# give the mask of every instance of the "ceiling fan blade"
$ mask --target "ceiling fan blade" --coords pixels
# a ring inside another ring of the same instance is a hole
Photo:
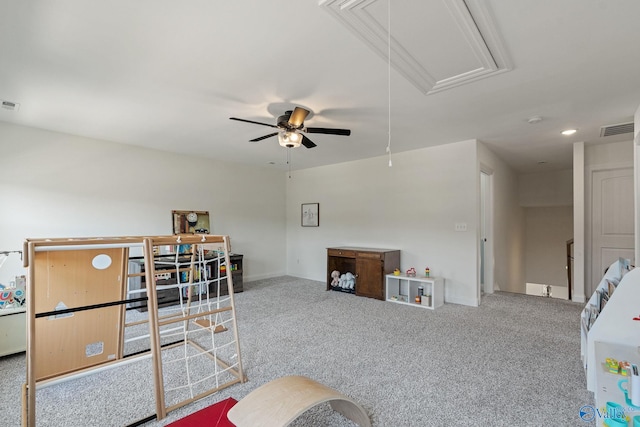
[[[314,143],[309,139],[306,136],[302,135],[302,139],[301,144],[305,146],[307,148],[311,148],[316,147],[316,144]]]
[[[275,136],[279,133],[277,132],[266,135],[250,140],[250,142],[255,142]]]
[[[305,132],[310,133],[328,134],[337,135],[349,136],[352,132],[348,129],[323,128],[311,127],[309,127],[302,130]]]
[[[290,116],[289,121],[289,125],[295,128],[299,128],[303,123],[305,119],[311,111],[296,106]]]
[[[261,125],[267,126],[275,128],[278,128],[278,126],[271,124],[264,123],[250,120],[243,119],[232,117],[229,118],[232,120],[234,120],[244,122]]]

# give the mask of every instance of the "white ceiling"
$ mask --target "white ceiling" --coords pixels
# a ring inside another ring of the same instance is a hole
[[[298,169],[385,155],[390,121],[392,153],[475,138],[484,142],[520,173],[571,168],[572,142],[601,143],[631,139],[631,134],[600,138],[600,126],[631,121],[640,101],[640,0],[390,0],[328,0],[135,0],[0,0],[0,99],[21,104],[18,111],[0,109],[0,120],[88,137],[275,168],[286,169],[286,152],[273,137],[253,144],[247,141],[272,132],[271,128],[229,120],[230,116],[275,124],[275,117],[296,104],[312,110],[306,126],[350,128],[351,137],[308,134],[318,147],[292,150],[292,168]],[[573,137],[560,136],[560,131],[571,126],[580,129]],[[538,125],[526,122],[532,115],[544,118]]]

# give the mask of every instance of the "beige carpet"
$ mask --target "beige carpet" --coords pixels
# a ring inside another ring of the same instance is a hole
[[[448,304],[434,311],[324,290],[325,283],[286,276],[245,284],[245,292],[235,295],[243,362],[249,381],[170,413],[167,419],[145,424],[151,426],[161,426],[229,396],[239,400],[261,384],[285,375],[306,375],[353,398],[368,411],[374,426],[589,426],[579,418],[579,407],[593,404],[593,396],[587,391],[580,359],[579,304],[539,297],[502,293],[485,296],[479,308]],[[39,390],[37,394],[38,426],[123,426],[155,413],[149,361],[134,364]],[[24,379],[24,358],[23,354],[0,359],[3,380],[0,384],[2,425],[20,426],[20,386]],[[350,426],[354,425],[332,411],[327,405],[305,414],[295,426]]]

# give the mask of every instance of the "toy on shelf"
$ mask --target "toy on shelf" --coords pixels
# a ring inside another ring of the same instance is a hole
[[[619,370],[619,365],[617,359],[607,358],[606,361],[606,365],[609,372],[614,374],[618,374]]]
[[[353,290],[355,289],[355,277],[351,272],[347,272],[346,275],[346,288]]]
[[[406,271],[406,275],[409,277],[416,277],[416,271],[414,267],[412,267]]]
[[[430,277],[430,269],[431,268],[427,267],[425,269],[425,277]]]
[[[393,273],[395,276],[399,276],[401,273],[400,269],[396,268],[393,272]]]
[[[622,375],[623,376],[631,376],[631,366],[630,362],[626,361],[619,361],[613,358],[607,358],[605,362],[606,368],[609,373]]]
[[[332,282],[331,280],[331,286],[334,287],[338,286],[339,284],[340,275],[339,271],[335,270],[331,273]]]
[[[331,275],[332,279],[331,283],[332,289],[340,291],[354,293],[356,284],[355,276],[352,272],[348,272],[341,274],[336,270],[334,270]]]

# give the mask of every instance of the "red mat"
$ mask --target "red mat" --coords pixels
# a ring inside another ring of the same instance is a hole
[[[238,402],[232,398],[228,398],[198,411],[172,423],[167,425],[166,427],[236,427],[227,419],[227,412]]]

